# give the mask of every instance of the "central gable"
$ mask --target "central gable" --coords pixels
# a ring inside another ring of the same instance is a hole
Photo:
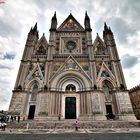
[[[61,24],[57,30],[58,31],[84,31],[84,29],[72,15],[73,14],[70,14],[65,21]]]

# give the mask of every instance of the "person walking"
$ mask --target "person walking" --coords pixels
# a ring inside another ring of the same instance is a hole
[[[17,120],[19,124],[20,120],[20,116],[18,116],[18,120]]]

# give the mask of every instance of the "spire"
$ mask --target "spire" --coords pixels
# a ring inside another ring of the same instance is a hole
[[[36,35],[38,39],[39,37],[37,27],[37,21],[33,28],[31,27],[29,34],[34,35]]]
[[[90,24],[90,19],[87,13],[87,10],[85,13],[85,18],[84,23],[86,32],[87,31],[92,31]]]
[[[37,21],[33,29],[33,31],[37,31]]]
[[[109,30],[108,28],[109,32],[113,33],[112,32],[112,31],[110,27],[109,26]]]
[[[104,28],[103,35],[104,37],[108,34],[114,35],[113,34],[110,27],[107,26],[106,21],[104,24]]]
[[[57,27],[57,20],[56,16],[56,12],[55,10],[54,16],[52,18],[51,22],[51,26],[50,31],[56,31]]]
[[[32,32],[33,28],[32,30],[32,26],[29,32],[29,33]]]
[[[87,10],[85,13],[85,18],[88,19],[89,19],[89,17],[87,13]]]
[[[105,21],[104,24],[104,31],[107,30],[108,30],[108,27]]]

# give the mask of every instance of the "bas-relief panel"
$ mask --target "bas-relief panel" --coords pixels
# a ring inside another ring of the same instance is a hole
[[[93,93],[92,97],[93,107],[93,112],[99,112],[100,110],[100,106],[99,97],[98,93]]]
[[[45,93],[41,94],[40,95],[40,105],[39,110],[40,112],[47,111],[48,111],[48,95]]]
[[[122,112],[132,111],[132,109],[131,104],[128,93],[120,92],[121,93],[116,93],[117,98],[119,103],[121,113]]]
[[[22,94],[18,92],[19,93],[13,93],[13,96],[12,101],[10,107],[10,111],[19,112],[23,109],[23,107],[24,101],[26,97],[24,93],[22,93]]]

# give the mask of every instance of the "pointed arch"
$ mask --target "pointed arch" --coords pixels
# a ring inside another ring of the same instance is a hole
[[[38,92],[38,87],[37,83],[35,83],[32,88],[30,101],[36,101]]]
[[[42,89],[40,88],[43,87],[43,82],[37,77],[35,77],[35,78],[31,80],[27,83],[26,82],[25,88],[30,91],[32,91],[32,89],[35,83],[36,84],[38,85],[38,89]]]
[[[103,85],[105,81],[106,83],[108,80],[108,83],[111,83],[113,88],[111,89],[115,89],[115,87],[117,87],[116,83],[114,82],[115,81],[108,77],[101,77],[98,83],[98,87],[101,89],[103,89]]]
[[[109,80],[104,80],[102,83],[102,89],[104,93],[105,97],[105,101],[110,102],[112,101],[112,92],[114,88],[112,84]]]
[[[111,82],[110,81],[105,79],[102,83],[102,87],[103,89],[107,88],[111,90],[114,88]]]

